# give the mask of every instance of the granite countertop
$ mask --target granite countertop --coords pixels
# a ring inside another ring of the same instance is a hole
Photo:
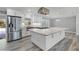
[[[41,29],[30,29],[30,31],[38,33],[43,35],[47,35],[45,36],[58,32],[67,30],[65,29],[67,28],[55,27],[49,27],[51,28]]]

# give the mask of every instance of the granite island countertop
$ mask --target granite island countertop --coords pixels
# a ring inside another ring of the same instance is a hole
[[[51,28],[39,29],[30,29],[29,31],[38,33],[46,36],[51,34],[56,33],[62,31],[64,31],[68,28],[58,27],[49,27]]]

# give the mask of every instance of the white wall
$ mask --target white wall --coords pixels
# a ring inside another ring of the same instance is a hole
[[[76,20],[76,34],[79,35],[79,15],[77,13]]]
[[[72,32],[76,32],[76,16],[71,16],[73,17],[66,17],[53,19],[50,20],[50,26],[53,27],[63,27],[67,28],[67,31]]]
[[[70,7],[57,7],[59,8],[55,7],[54,8],[50,8],[49,7],[50,11],[49,17],[52,18],[59,18],[64,17],[75,16],[77,12],[76,10],[77,8],[72,7],[74,8]]]
[[[79,8],[77,8],[77,12],[76,19],[76,34],[79,35]]]

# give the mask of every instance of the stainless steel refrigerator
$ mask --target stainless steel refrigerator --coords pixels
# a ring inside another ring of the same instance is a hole
[[[7,41],[14,41],[22,38],[22,34],[21,25],[21,17],[17,16],[12,16],[8,15],[7,18]]]

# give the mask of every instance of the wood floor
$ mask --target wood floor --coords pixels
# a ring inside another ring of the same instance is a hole
[[[31,37],[30,36],[25,38],[24,38],[20,40],[7,43],[5,39],[0,40],[0,51],[42,51],[42,50],[31,42]],[[78,37],[74,36],[66,36],[65,38],[53,47],[47,51],[79,51],[79,42]]]
[[[1,45],[5,47],[1,47],[0,50],[3,51],[33,51],[31,50],[36,51],[40,51],[40,49],[36,46],[33,44],[32,45],[31,38],[29,37],[25,37],[27,38],[24,38],[20,40],[7,43],[5,45]]]

